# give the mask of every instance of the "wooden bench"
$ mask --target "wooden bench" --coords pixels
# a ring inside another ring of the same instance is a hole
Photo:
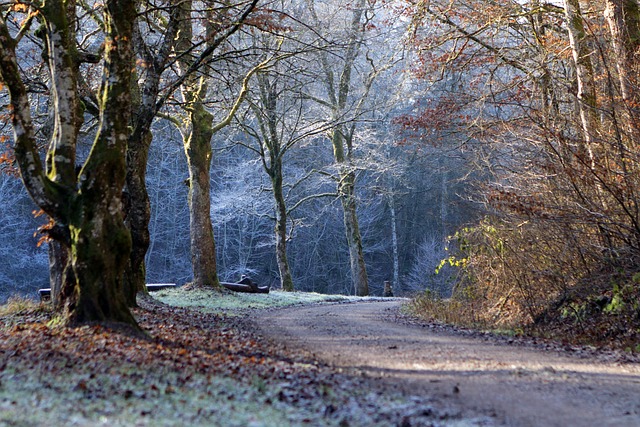
[[[153,292],[169,288],[175,288],[177,285],[174,283],[157,283],[155,284],[146,284],[147,289],[149,292]],[[38,292],[41,301],[45,301],[50,299],[51,295],[51,288],[43,288],[38,290]]]

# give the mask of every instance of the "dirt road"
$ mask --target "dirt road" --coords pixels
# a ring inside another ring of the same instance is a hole
[[[511,426],[640,426],[640,365],[633,363],[621,363],[596,357],[575,357],[560,351],[545,351],[518,345],[510,345],[476,337],[472,338],[450,331],[393,321],[401,302],[394,300],[291,308],[270,312],[261,322],[265,334],[290,346],[303,348],[330,364],[382,379],[392,387],[401,388],[409,395],[430,395],[444,405],[452,406],[471,417],[479,414],[490,416],[496,423]]]

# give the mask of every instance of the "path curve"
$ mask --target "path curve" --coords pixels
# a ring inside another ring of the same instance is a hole
[[[335,366],[381,378],[409,394],[429,395],[471,417],[481,414],[490,416],[499,424],[511,426],[621,426],[640,426],[640,365],[635,363],[618,363],[591,358],[577,358],[555,352],[489,342],[480,338],[465,337],[453,332],[440,331],[390,320],[401,304],[398,300],[310,306],[281,309],[264,314],[260,322],[263,334],[286,345],[303,348],[319,359]]]

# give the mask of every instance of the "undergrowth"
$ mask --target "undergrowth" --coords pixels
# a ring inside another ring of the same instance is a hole
[[[545,221],[519,221],[515,226],[514,219],[487,217],[474,226],[463,228],[451,237],[451,255],[444,262],[458,269],[458,278],[450,298],[444,299],[433,293],[427,292],[416,297],[411,305],[412,312],[420,317],[468,327],[495,330],[507,330],[569,343],[640,352],[640,256],[622,245],[620,249],[604,251],[598,244],[599,228],[570,229],[561,223],[549,223]]]
[[[620,272],[600,278],[600,282],[583,284],[573,289],[540,314],[526,327],[529,334],[565,341],[619,349],[640,354],[640,282],[640,274],[627,274]]]
[[[478,315],[477,308],[473,301],[468,299],[450,298],[444,298],[437,294],[428,290],[423,293],[415,297],[408,305],[408,309],[410,313],[426,320],[442,322],[449,324],[473,328],[484,328],[488,326],[487,321]]]
[[[527,313],[514,315],[515,310],[504,310],[509,304],[507,297],[497,302],[478,297],[468,290],[462,294],[458,292],[450,298],[443,298],[432,292],[427,291],[415,297],[408,306],[409,313],[425,320],[441,322],[452,325],[483,330],[501,331],[510,335],[525,335],[539,337],[569,344],[594,346],[600,348],[613,349],[636,353],[640,352],[640,273],[632,276],[619,274],[613,284],[602,283],[598,286],[588,283],[574,288],[569,292],[558,297],[536,316],[531,316]],[[501,316],[500,306],[509,316]]]

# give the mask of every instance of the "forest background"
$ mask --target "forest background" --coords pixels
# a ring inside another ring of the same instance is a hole
[[[216,285],[205,260],[217,260],[213,274],[228,282],[246,273],[261,285],[327,293],[381,294],[384,280],[391,281],[397,296],[429,292],[422,302],[433,311],[448,296],[472,322],[531,323],[566,317],[585,330],[590,318],[602,320],[590,333],[601,338],[617,336],[634,342],[640,317],[638,255],[640,249],[637,52],[640,41],[640,10],[635,0],[577,1],[355,2],[311,1],[221,4],[213,2],[136,2],[131,28],[110,30],[100,2],[1,3],[4,60],[13,48],[19,76],[26,91],[35,130],[32,141],[42,150],[50,180],[77,188],[90,178],[91,152],[105,129],[101,118],[110,105],[96,94],[106,86],[100,70],[113,67],[107,41],[119,31],[130,31],[133,70],[126,174],[116,179],[114,200],[120,199],[118,185],[125,186],[124,220],[133,239],[129,269],[147,281]],[[0,273],[1,297],[49,286],[50,247],[60,240],[55,225],[69,226],[46,202],[35,208],[18,176],[20,160],[13,148],[16,106],[8,60],[2,69],[3,173],[0,177],[3,269]],[[74,94],[84,110],[74,125],[74,162],[85,168],[61,173],[68,161],[57,163],[64,127],[59,63],[54,60],[56,27],[51,5],[63,6],[71,29],[63,36],[73,44],[77,79]],[[135,188],[146,190],[148,212],[136,215]],[[212,223],[216,246],[197,248],[207,232],[205,223]],[[195,213],[203,196],[212,200],[205,219]],[[122,10],[106,8],[106,15],[122,19]],[[49,242],[34,233],[43,223]],[[43,208],[54,223],[33,214]]]

